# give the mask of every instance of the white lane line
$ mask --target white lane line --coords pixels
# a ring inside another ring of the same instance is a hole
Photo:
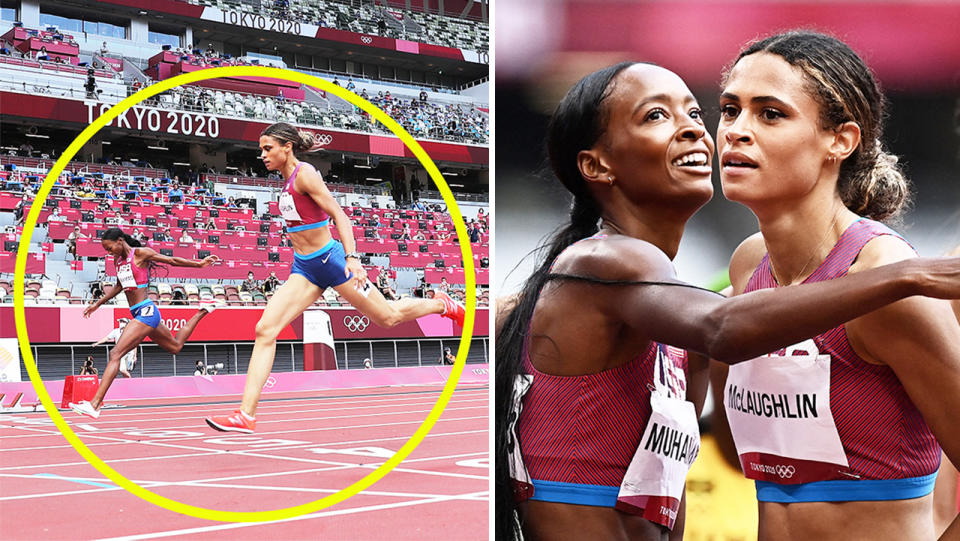
[[[101,539],[100,541],[133,541],[202,533],[270,524],[276,524],[327,517],[398,508],[460,500],[474,501],[476,498],[488,495],[486,491],[447,497],[431,498],[411,501],[360,507],[330,511],[324,511],[276,521],[248,523],[229,523],[202,527],[163,531],[136,535]]]
[[[399,436],[395,437],[344,441],[320,442],[306,444],[296,447],[282,447],[262,449],[260,451],[283,450],[316,446],[344,445],[390,441],[408,441],[410,436]],[[208,456],[212,454],[222,454],[228,451],[221,450],[205,450],[205,452],[197,453],[186,453],[145,457],[137,457],[122,459],[110,459],[110,464],[126,462],[186,458],[201,456]],[[56,463],[3,467],[0,471],[11,471],[40,468],[49,468],[87,465],[87,461]],[[427,438],[485,433],[487,428],[476,430],[451,432],[447,433],[431,431]],[[127,444],[150,443],[126,440],[118,442],[104,443],[105,444]],[[241,454],[236,451],[229,451],[231,454]]]
[[[157,419],[157,421],[191,420],[195,422],[185,426],[150,427],[139,428],[131,425],[110,427],[105,430],[85,424],[78,424],[68,419],[74,426],[89,427],[88,430],[96,430],[102,432],[109,432],[139,430],[175,430],[203,428],[208,430],[205,424],[197,421],[196,413],[191,416],[185,417]],[[343,420],[345,416],[341,415],[289,418],[289,416],[304,413],[315,413],[327,410],[301,410],[284,413],[284,421],[273,421],[260,416],[258,421],[262,424],[276,422],[296,423],[308,421]],[[416,415],[425,414],[431,411],[432,407],[420,410],[413,410],[391,411],[353,415],[348,418],[379,417],[386,415]],[[480,410],[488,410],[487,406],[483,405],[460,407],[458,403],[456,407],[445,408],[444,413],[449,411]],[[53,422],[48,420],[43,423],[31,422],[15,428],[23,428],[28,426],[32,428],[53,427]],[[13,436],[0,437],[0,440],[7,440],[17,438],[38,437],[33,434],[21,434]],[[129,423],[129,420],[100,422],[99,425]],[[61,435],[59,431],[50,430],[46,433],[53,436]],[[148,418],[143,422],[151,422]],[[333,411],[342,412],[342,410],[329,410]],[[0,449],[1,452],[9,449]]]
[[[358,468],[368,469],[368,465],[361,465],[350,463],[317,460],[313,463],[323,464],[331,467],[302,469],[282,472],[275,472],[224,477],[178,481],[135,480],[136,483],[146,488],[156,488],[172,486],[200,486],[227,481],[249,480],[258,478],[321,473]],[[53,492],[1,497],[0,501],[20,500],[101,492],[115,491],[122,487],[102,487],[104,488]],[[485,452],[417,458],[408,460],[403,462],[421,462],[445,460],[459,458],[466,456],[487,455]],[[8,474],[0,473],[0,477],[38,479],[36,474]],[[411,473],[431,474],[429,471],[395,468],[393,472],[400,471]],[[112,482],[105,478],[87,478],[75,477],[79,479],[100,482]],[[450,476],[468,478],[477,478],[470,475],[444,474]],[[332,489],[328,492],[335,493],[340,489]],[[478,479],[487,480],[487,476],[483,476]],[[257,488],[257,485],[249,485],[250,488]],[[293,487],[292,490],[307,490]],[[367,491],[363,491],[364,494],[372,494]]]
[[[113,427],[106,430],[99,430],[99,434],[95,435],[86,434],[88,439],[104,436],[110,434],[145,431],[180,431],[203,430],[203,435],[164,438],[164,441],[182,441],[205,436],[210,433],[210,428],[204,423],[198,421],[196,417],[191,417],[195,422],[188,425],[155,427],[140,427],[129,425],[122,427]],[[417,418],[411,421],[394,421],[391,425],[415,422],[423,422],[423,418],[418,415],[431,411],[427,410],[379,413],[370,413],[359,415],[352,415],[347,418],[342,416],[322,417],[306,417],[286,420],[287,423],[296,423],[310,421],[344,420],[371,417],[379,418],[388,415],[417,414]],[[29,425],[20,428],[36,430],[43,430],[43,434],[24,434],[12,437],[26,438],[31,437],[35,438],[46,435],[53,436],[61,436],[60,431],[47,429],[43,426]],[[256,435],[280,434],[302,432],[308,432],[316,430],[347,429],[355,427],[315,427],[303,429],[269,432],[258,431]],[[7,451],[18,451],[40,449],[55,449],[59,447],[66,449],[71,447],[67,442],[59,446],[31,447],[13,447],[0,449],[0,453]],[[448,412],[474,410],[487,410],[487,406],[468,406],[444,409],[444,413]],[[260,424],[280,421],[264,421],[261,417]],[[475,418],[486,418],[486,415]]]

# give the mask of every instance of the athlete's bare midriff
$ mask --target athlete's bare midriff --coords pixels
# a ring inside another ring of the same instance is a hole
[[[612,508],[537,501],[527,501],[519,505],[524,537],[524,541],[574,541],[593,540],[616,541],[667,541],[669,537],[669,530],[638,516],[625,513]]]
[[[324,247],[330,241],[332,237],[329,226],[314,229],[310,229],[302,231],[289,233],[289,237],[296,253],[304,256],[309,255]]]
[[[784,503],[759,502],[759,541],[848,541],[854,539],[862,539],[872,541],[923,541],[935,539],[932,517],[932,494],[919,498],[904,500],[881,501]]]

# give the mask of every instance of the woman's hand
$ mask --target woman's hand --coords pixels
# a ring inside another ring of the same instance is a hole
[[[90,316],[98,307],[96,303],[93,304],[88,306],[84,311],[82,315],[83,318],[89,318]]]
[[[367,278],[367,273],[358,259],[350,257],[346,259],[345,276],[350,276],[350,273],[353,273],[354,287],[358,289],[362,288]]]
[[[211,265],[216,262],[220,261],[222,259],[216,255],[210,255],[203,259],[200,263],[199,267],[202,268],[207,267]]]

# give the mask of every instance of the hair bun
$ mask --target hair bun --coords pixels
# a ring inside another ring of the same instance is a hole
[[[312,133],[302,131],[298,132],[300,141],[300,150],[306,151],[310,150],[314,147],[315,143],[315,139]]]

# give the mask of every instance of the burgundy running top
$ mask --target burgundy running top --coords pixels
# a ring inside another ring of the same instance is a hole
[[[523,362],[523,372],[534,375],[532,386],[523,398],[522,411],[516,425],[516,432],[521,445],[524,462],[532,480],[619,487],[638,447],[651,412],[650,397],[658,351],[680,368],[687,370],[687,356],[684,350],[651,342],[648,348],[635,359],[617,367],[594,374],[575,376],[554,376],[537,371],[527,357]],[[677,389],[681,396],[686,396],[685,389]],[[665,382],[676,387],[680,382]]]
[[[830,406],[849,465],[849,471],[865,479],[902,479],[929,475],[939,468],[941,449],[917,408],[890,367],[868,363],[856,354],[848,342],[845,327],[841,325],[813,338],[820,353],[831,355]],[[873,238],[884,235],[901,236],[884,225],[868,219],[860,219],[848,227],[824,261],[804,283],[820,282],[845,276],[862,249]],[[772,273],[767,254],[748,281],[745,292],[768,288],[779,287]]]
[[[115,265],[117,269],[117,274],[125,291],[132,291],[141,288],[147,287],[149,283],[149,269],[137,266],[134,259],[136,248],[130,248],[127,258],[119,257],[115,257]],[[123,279],[127,277],[126,283]],[[132,282],[129,280],[132,275]],[[128,272],[128,276],[123,276]]]
[[[292,232],[324,226],[328,224],[329,216],[311,197],[296,192],[294,188],[294,182],[300,169],[305,162],[300,161],[286,182],[284,192],[290,194],[297,214],[301,218],[298,220],[291,220],[284,216],[288,230]]]

